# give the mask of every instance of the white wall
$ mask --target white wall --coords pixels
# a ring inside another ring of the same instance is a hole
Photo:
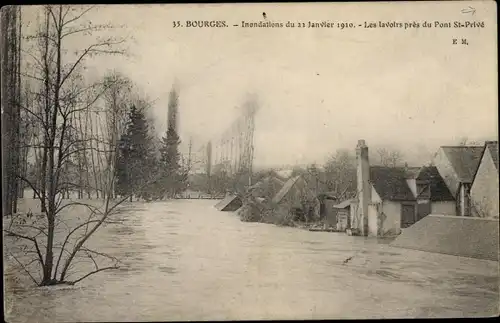
[[[455,171],[444,151],[442,148],[440,148],[434,159],[434,163],[436,166],[441,176],[450,190],[450,191],[454,197],[458,191],[459,185],[459,180]]]
[[[401,219],[401,203],[393,201],[383,201],[373,186],[371,186],[372,190],[371,197],[371,203],[369,206],[369,236],[388,235],[396,235],[400,233]]]
[[[383,201],[382,206],[382,212],[385,214],[385,218],[382,224],[382,231],[384,235],[391,234],[398,235],[401,231],[401,203],[399,202],[387,201]]]
[[[406,181],[408,186],[410,189],[414,197],[417,197],[417,189],[416,180],[414,179],[407,179]]]
[[[455,216],[456,214],[456,203],[453,201],[434,201],[432,202],[431,203],[431,214],[442,215],[450,215]]]
[[[472,203],[475,207],[474,208],[479,209],[479,212],[472,212],[473,216],[481,216],[491,218],[499,216],[499,174],[494,163],[489,149],[486,149],[477,172],[474,182],[471,189],[471,195]]]
[[[370,204],[368,207],[368,235],[374,237],[378,236],[378,229],[379,215],[377,210],[378,206],[377,204]]]
[[[372,189],[371,198],[371,203],[373,204],[377,204],[382,202],[382,200],[378,194],[372,184],[371,186],[371,191]]]
[[[357,229],[359,226],[359,216],[358,218],[359,213],[357,209],[358,207],[358,202],[356,201],[354,202],[352,202],[350,206],[350,225],[352,229]]]

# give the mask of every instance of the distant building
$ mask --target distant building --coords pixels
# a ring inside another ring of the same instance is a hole
[[[357,148],[357,198],[350,201],[349,205],[350,213],[350,227],[362,235],[379,237],[399,234],[402,229],[410,226],[429,214],[433,213],[454,215],[455,211],[455,200],[435,166],[413,167],[400,167],[370,166],[368,155],[368,148],[363,140],[359,140]],[[342,207],[347,209],[347,203]]]
[[[342,202],[333,206],[333,208],[337,211],[335,221],[336,219],[336,229],[339,231],[344,231],[349,228],[350,228],[350,213],[351,205],[354,201],[350,199]]]
[[[435,155],[434,162],[441,176],[456,202],[456,210],[455,214],[458,216],[471,216],[471,205],[470,196],[471,188],[474,176],[478,168],[484,150],[484,146],[442,146]]]
[[[308,212],[308,217],[311,219],[319,219],[319,212],[320,204],[318,199],[308,187],[307,183],[302,176],[296,176],[289,179],[272,199],[272,203],[276,205],[279,211],[284,214],[300,210]],[[308,202],[309,210],[303,210],[304,206],[303,202]]]
[[[413,177],[407,173],[406,167],[398,167],[370,166],[367,147],[364,140],[359,140],[356,150],[357,156],[357,199],[350,205],[351,228],[359,232],[359,234],[366,236],[379,236],[396,235],[400,233],[402,227],[409,226],[417,221],[416,214],[416,199],[407,181],[408,177]]]
[[[499,218],[499,170],[498,141],[486,141],[481,157],[479,165],[472,180],[471,193],[472,215],[474,216],[490,218]]]
[[[425,166],[420,168],[416,178],[416,195],[415,195],[417,202],[417,221],[430,214],[449,215],[456,215],[456,202],[454,198],[440,174],[436,166]]]
[[[332,227],[336,227],[337,223],[337,215],[338,211],[335,207],[338,203],[337,198],[334,193],[330,192],[319,193],[317,197],[320,203],[319,213],[320,217],[328,226]]]
[[[401,167],[380,167],[374,166],[370,168],[370,181],[372,185],[371,200],[371,205],[369,205],[368,214],[369,235],[378,236],[382,236],[399,234],[401,229],[409,226],[419,220],[417,218],[416,199],[407,182],[407,174],[405,168]]]

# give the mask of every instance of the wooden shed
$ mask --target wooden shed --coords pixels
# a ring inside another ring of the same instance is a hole
[[[333,207],[336,211],[336,227],[338,231],[344,231],[349,228],[350,228],[350,208],[353,201],[350,199],[342,202],[333,206]]]
[[[335,195],[329,192],[326,192],[318,194],[318,199],[320,203],[320,217],[327,226],[336,228],[337,223],[337,211],[334,207],[338,202],[338,201]]]

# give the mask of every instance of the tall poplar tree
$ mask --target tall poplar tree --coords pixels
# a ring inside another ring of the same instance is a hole
[[[147,191],[140,189],[154,177],[154,149],[149,131],[147,120],[143,111],[132,104],[129,114],[129,122],[127,128],[126,133],[122,135],[119,145],[119,153],[117,156],[117,165],[116,170],[117,174],[116,193],[120,195],[124,195],[128,194],[132,191],[138,191],[138,197],[148,198],[143,194]]]
[[[170,197],[174,197],[184,187],[185,177],[181,169],[180,160],[179,146],[181,142],[178,132],[178,115],[179,97],[176,90],[172,89],[169,96],[168,111],[168,128],[166,134],[162,139],[160,151],[160,171],[162,172],[161,187],[162,191]]]

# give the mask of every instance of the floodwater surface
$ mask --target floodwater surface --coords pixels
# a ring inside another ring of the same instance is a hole
[[[9,294],[11,300],[7,306],[7,322],[142,321],[196,320],[322,319],[361,318],[470,317],[499,315],[498,262],[450,256],[396,248],[360,237],[352,237],[339,233],[314,232],[265,224],[241,222],[237,216],[228,212],[219,212],[213,206],[218,201],[208,200],[175,200],[155,203],[139,203],[135,210],[129,210],[121,216],[126,219],[124,224],[103,228],[91,242],[93,247],[117,257],[123,262],[120,269],[93,275],[74,286],[27,288]]]

